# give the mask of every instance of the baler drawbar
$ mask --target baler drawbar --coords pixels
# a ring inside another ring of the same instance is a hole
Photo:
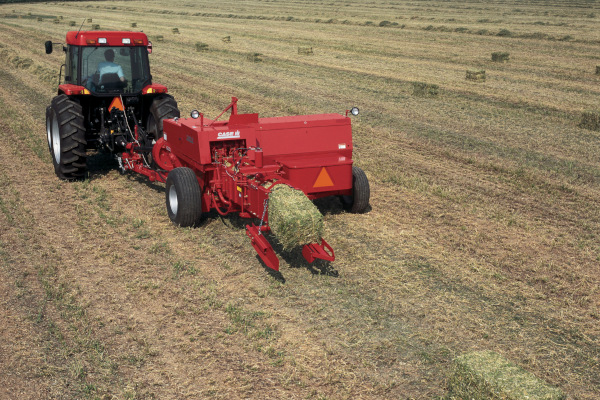
[[[166,182],[166,202],[169,218],[179,226],[194,226],[199,224],[203,213],[214,209],[221,215],[237,212],[241,218],[260,218],[259,225],[252,223],[245,226],[252,245],[268,268],[279,271],[279,259],[263,234],[270,231],[268,207],[269,196],[275,185],[287,185],[300,190],[311,200],[328,196],[338,196],[349,211],[360,213],[365,212],[369,204],[369,184],[363,171],[353,166],[352,155],[353,146],[350,119],[347,115],[329,114],[266,118],[259,118],[257,114],[238,114],[237,109],[237,98],[233,97],[231,104],[213,121],[194,110],[191,118],[164,119],[163,124],[163,137],[156,142],[152,151],[152,159],[159,168],[151,168],[133,143],[127,144],[127,151],[121,154],[119,163],[124,170],[131,170],[147,176],[150,180]],[[309,263],[317,259],[332,261],[336,258],[333,249],[322,237],[318,242],[304,244],[302,254]],[[230,115],[228,121],[217,121],[229,109]]]

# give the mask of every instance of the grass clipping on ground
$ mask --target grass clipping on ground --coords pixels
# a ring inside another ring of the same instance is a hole
[[[269,213],[268,218],[270,228],[285,250],[299,246],[320,241],[322,236],[323,228],[323,216],[311,200],[309,200],[303,192],[286,185],[281,184],[275,186],[272,190],[269,196]]]
[[[490,351],[480,351],[461,355],[455,361],[455,371],[449,382],[449,399],[490,400],[520,400],[524,399],[535,400],[559,400],[566,399],[565,394],[559,389],[550,386],[545,382],[532,374],[513,364],[497,353]]]

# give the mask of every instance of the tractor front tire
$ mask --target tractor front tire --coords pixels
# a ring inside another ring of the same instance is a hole
[[[153,101],[150,107],[146,127],[147,132],[152,139],[157,140],[163,136],[163,120],[177,117],[180,117],[180,112],[178,108],[177,103],[171,95],[164,94],[156,97]]]
[[[81,105],[63,94],[54,97],[50,105],[46,111],[46,120],[48,147],[51,154],[56,175],[61,179],[66,180],[80,180],[85,177],[86,169],[86,143],[84,123],[84,119]]]
[[[369,206],[370,194],[370,188],[367,176],[361,168],[354,166],[352,168],[353,179],[352,194],[351,196],[341,196],[341,200],[345,210],[354,213],[362,213],[366,212]]]
[[[166,182],[166,206],[169,217],[173,223],[182,227],[187,227],[196,226],[200,223],[202,215],[202,200],[201,191],[195,172],[189,168],[185,167],[176,168],[169,172]]]

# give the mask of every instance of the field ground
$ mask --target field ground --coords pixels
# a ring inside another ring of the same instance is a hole
[[[455,357],[468,351],[495,350],[576,399],[597,399],[600,387],[600,132],[577,127],[583,110],[599,110],[600,5],[593,1],[356,1],[247,0],[222,2],[176,0],[0,4],[0,394],[0,398],[181,399],[185,398],[328,399],[441,398]],[[120,176],[105,155],[89,157],[90,179],[70,184],[56,180],[45,142],[45,109],[56,92],[57,74],[64,57],[60,51],[44,55],[44,40],[62,41],[73,20],[77,26],[88,17],[103,29],[129,29],[133,22],[155,42],[151,62],[155,82],[166,84],[186,116],[193,107],[214,116],[237,95],[241,110],[267,116],[343,111],[356,104],[362,112],[354,121],[355,161],[368,173],[372,190],[371,211],[361,216],[344,213],[336,199],[317,202],[325,217],[326,240],[336,249],[337,261],[330,266],[309,267],[297,253],[282,253],[284,283],[266,272],[246,238],[242,220],[209,215],[200,229],[178,229],[169,222],[164,205],[164,187],[131,175]],[[440,85],[437,96],[413,96],[414,81]],[[485,69],[486,82],[466,81],[467,69]],[[491,62],[492,52],[510,52],[508,63]],[[313,47],[313,55],[298,55],[298,47]],[[208,52],[195,52],[196,42],[208,44]],[[261,63],[247,59],[253,53],[263,54]]]

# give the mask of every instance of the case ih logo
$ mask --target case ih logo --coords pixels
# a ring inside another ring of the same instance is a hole
[[[240,138],[240,131],[238,130],[234,131],[224,132],[218,132],[218,139],[225,139],[236,138]]]

